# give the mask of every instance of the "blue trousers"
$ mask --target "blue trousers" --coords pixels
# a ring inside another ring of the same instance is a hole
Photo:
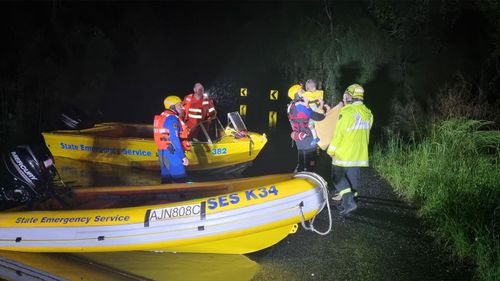
[[[183,183],[187,181],[186,177],[187,177],[184,165],[182,163],[182,159],[169,151],[170,150],[159,150],[159,158],[161,173],[161,183],[173,183],[171,182],[179,183]]]
[[[331,175],[333,184],[337,192],[339,192],[347,188],[351,188],[353,192],[358,190],[361,168],[359,167],[344,167],[332,165],[332,171]]]

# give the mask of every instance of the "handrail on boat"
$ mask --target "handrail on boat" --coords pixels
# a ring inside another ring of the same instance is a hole
[[[301,178],[313,181],[321,190],[324,200],[322,205],[320,209],[316,215],[309,220],[309,227],[306,223],[303,211],[303,201],[298,206],[301,217],[301,223],[304,229],[309,230],[320,235],[327,235],[331,231],[333,222],[332,219],[331,211],[328,199],[329,198],[328,191],[328,185],[326,181],[322,177],[315,173],[311,172],[299,172],[294,175],[294,178]],[[329,225],[327,230],[323,232],[318,230],[314,226],[314,221],[317,215],[324,209],[325,205],[326,205],[328,211]]]

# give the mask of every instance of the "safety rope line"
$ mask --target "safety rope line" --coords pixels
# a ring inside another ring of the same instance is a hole
[[[54,163],[54,168],[55,172],[59,179],[59,180],[64,188],[68,188],[68,187],[63,180],[58,170],[57,169],[57,168]]]
[[[315,173],[309,172],[300,172],[296,174],[295,173],[294,178],[300,178],[309,179],[317,183],[321,189],[324,200],[322,205],[319,211],[313,218],[309,220],[309,227],[306,223],[306,220],[304,216],[303,209],[303,201],[298,206],[300,212],[301,218],[301,223],[303,228],[311,231],[320,235],[327,235],[331,231],[333,222],[332,218],[331,211],[328,199],[329,198],[328,189],[328,185],[326,181],[322,177]],[[317,215],[324,209],[325,205],[326,205],[328,211],[329,225],[327,230],[323,232],[318,230],[314,226],[314,221]]]

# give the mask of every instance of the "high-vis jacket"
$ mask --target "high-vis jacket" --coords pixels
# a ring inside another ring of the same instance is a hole
[[[215,108],[212,99],[209,98],[207,94],[203,94],[203,98],[199,99],[195,99],[194,94],[188,94],[184,99],[182,103],[184,110],[184,121],[189,129],[193,128],[202,121],[207,119],[215,115]]]
[[[365,167],[369,165],[368,151],[369,135],[373,122],[373,116],[370,110],[361,102],[354,102],[343,107],[340,111],[339,119],[336,125],[336,132],[326,152],[333,157],[333,165],[347,167]]]
[[[184,150],[185,151],[189,150],[188,130],[182,121],[175,112],[167,109],[160,115],[155,115],[154,120],[153,130],[154,134],[154,140],[159,150],[163,150],[170,149],[174,151],[179,157],[184,158],[185,156]]]

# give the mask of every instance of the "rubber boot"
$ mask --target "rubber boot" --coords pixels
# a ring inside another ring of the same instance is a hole
[[[331,206],[336,209],[336,210],[341,211],[343,210],[341,205],[342,201],[342,196],[338,193],[333,193],[335,194],[331,197],[330,206]]]
[[[338,193],[335,193],[332,197],[331,199],[334,201],[336,201],[340,202],[342,200],[342,196]]]
[[[340,193],[335,193],[332,197],[331,199],[335,201],[341,201],[342,199],[342,195],[341,197]],[[358,199],[358,192],[356,191],[354,191],[353,194],[355,200],[357,201]]]
[[[342,196],[342,204],[343,210],[341,211],[340,212],[341,215],[347,215],[353,211],[357,209],[357,205],[355,201],[354,200],[354,196],[352,192],[348,192]]]

